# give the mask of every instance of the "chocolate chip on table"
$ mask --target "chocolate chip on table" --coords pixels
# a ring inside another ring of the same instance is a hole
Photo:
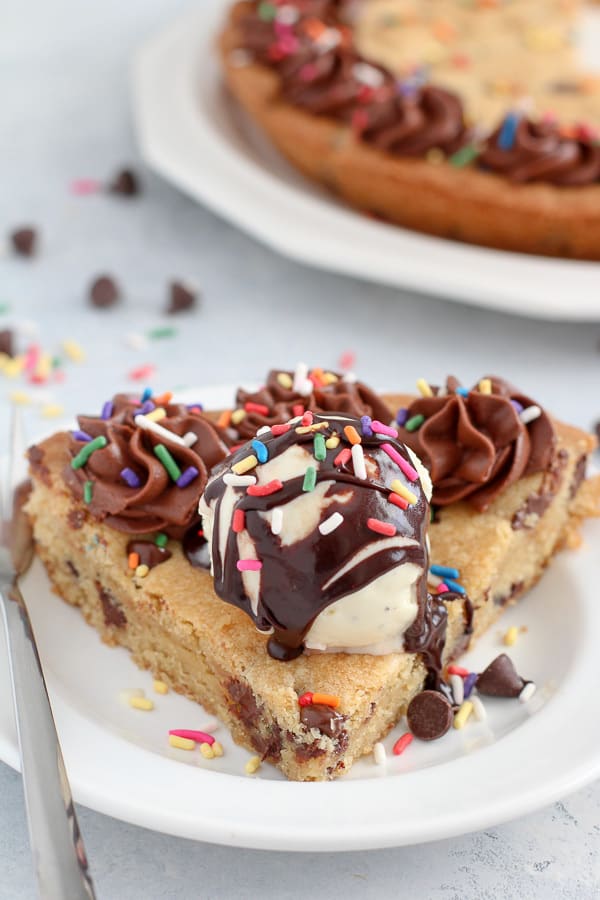
[[[109,192],[126,196],[134,196],[140,193],[140,187],[138,178],[132,170],[126,168],[119,171],[109,184],[108,188]]]
[[[176,314],[180,312],[186,311],[194,308],[197,302],[197,294],[192,287],[176,280],[169,285],[169,303],[166,312],[169,314]]]
[[[7,329],[3,330],[0,330],[0,354],[4,354],[10,357],[14,357],[14,342],[13,344],[14,335],[11,329]]]
[[[517,672],[511,659],[505,654],[500,654],[477,678],[476,685],[478,692],[489,696],[515,698],[519,696],[524,686],[525,682]]]
[[[109,276],[104,275],[95,279],[91,286],[89,295],[92,305],[101,308],[107,308],[112,306],[119,300],[119,290],[114,280]]]
[[[27,257],[33,256],[36,248],[37,232],[33,227],[24,227],[11,232],[10,239],[14,250],[16,254]]]
[[[443,736],[449,729],[453,720],[453,709],[448,700],[439,691],[425,690],[415,696],[410,703],[407,710],[407,717],[408,725],[412,733],[418,738],[425,741],[435,740]]]

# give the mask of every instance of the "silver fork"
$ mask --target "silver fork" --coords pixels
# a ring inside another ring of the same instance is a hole
[[[9,655],[29,833],[41,900],[91,900],[95,897],[84,847],[81,837],[39,657],[28,613],[17,581],[28,569],[33,556],[33,539],[22,507],[25,484],[18,484],[25,449],[19,412],[14,410],[11,426],[8,485],[0,500],[0,588]]]

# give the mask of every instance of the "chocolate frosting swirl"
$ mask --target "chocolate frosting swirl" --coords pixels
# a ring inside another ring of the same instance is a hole
[[[449,157],[472,142],[474,133],[466,128],[463,104],[457,96],[438,85],[398,84],[394,75],[381,65],[367,60],[358,53],[354,45],[351,30],[343,21],[343,3],[338,0],[296,0],[295,4],[268,7],[255,1],[237,21],[242,47],[251,52],[258,61],[276,70],[280,77],[281,94],[291,103],[316,115],[325,115],[351,124],[356,135],[381,150],[395,155],[421,157],[436,148]],[[514,144],[508,151],[499,145],[502,123],[487,140],[479,141],[474,155],[478,165],[518,183],[542,181],[558,186],[585,186],[600,181],[600,147],[586,131],[576,137],[567,137],[554,123],[536,122],[522,117],[517,126]]]
[[[251,393],[240,387],[236,394],[236,404],[240,410],[250,403],[265,410],[249,409],[239,423],[233,426],[236,436],[245,440],[253,437],[259,428],[284,423],[296,414],[296,407],[301,406],[303,412],[307,410],[317,413],[332,411],[359,418],[365,414],[388,425],[393,417],[392,412],[387,405],[378,394],[362,382],[349,380],[342,374],[326,373],[334,379],[327,383],[321,383],[313,374],[314,384],[312,393],[307,396],[293,389],[282,385],[280,378],[288,379],[293,383],[293,372],[272,369],[268,374],[266,384],[258,391]]]
[[[117,393],[113,400],[113,409],[109,418],[82,415],[78,417],[79,428],[93,438],[103,436],[108,442],[105,447],[94,451],[83,468],[74,469],[69,464],[64,470],[65,481],[77,498],[83,501],[85,481],[92,481],[92,498],[87,507],[93,516],[116,530],[130,534],[144,534],[160,531],[179,539],[185,530],[197,517],[198,502],[207,481],[210,470],[226,456],[228,451],[222,431],[202,414],[181,404],[169,403],[163,406],[167,415],[157,423],[180,437],[191,431],[198,438],[192,447],[186,447],[142,429],[134,423],[134,417],[142,411],[139,398]],[[162,442],[182,470],[195,466],[199,474],[188,486],[178,487],[154,453],[153,448]],[[139,486],[133,488],[122,478],[121,471],[130,468],[139,481]],[[70,455],[73,459],[86,444],[71,436],[69,444]]]
[[[484,511],[499,494],[523,476],[548,469],[554,459],[556,440],[553,426],[545,411],[527,425],[520,420],[519,411],[536,404],[503,379],[491,376],[492,394],[481,393],[475,386],[466,396],[455,392],[461,384],[450,375],[444,393],[414,400],[408,410],[408,417],[423,415],[425,420],[418,430],[409,431],[404,427],[399,428],[399,438],[414,450],[429,468],[433,484],[432,504],[444,506],[466,499],[477,511]]]
[[[327,450],[316,471],[316,485],[327,484],[323,497],[315,496],[314,502],[326,506],[317,518],[314,530],[284,546],[273,531],[265,514],[282,506],[286,517],[295,515],[287,504],[307,496],[303,475],[282,479],[276,490],[265,495],[253,495],[252,487],[228,485],[225,480],[234,466],[254,452],[251,444],[244,444],[213,472],[202,500],[201,509],[210,508],[213,517],[211,556],[216,592],[221,598],[246,612],[261,631],[274,631],[267,649],[277,659],[293,659],[302,652],[304,639],[317,615],[336,601],[359,590],[389,570],[408,562],[418,565],[423,571],[417,583],[417,601],[420,609],[426,605],[428,556],[425,538],[429,520],[429,504],[419,476],[409,485],[417,500],[403,509],[388,500],[391,482],[403,476],[396,462],[380,446],[387,443],[408,463],[411,459],[405,446],[386,434],[361,435],[368,474],[365,480],[356,473],[351,459],[339,459],[340,450],[350,446],[343,428],[352,426],[361,434],[361,421],[347,416],[314,416],[314,424],[326,423],[318,432],[326,439],[337,436],[341,443]],[[262,564],[257,600],[253,606],[237,564],[240,557],[238,535],[232,526],[227,530],[229,516],[233,524],[235,513],[243,514],[245,536]],[[261,435],[271,462],[297,446],[306,449],[309,463],[316,432],[294,423],[283,435]],[[370,517],[394,525],[395,535],[387,538],[367,527]],[[320,533],[317,525],[338,511],[343,520],[326,538]]]
[[[493,171],[506,176],[513,182],[521,183],[542,181],[562,186],[574,186],[592,184],[600,179],[600,146],[595,146],[586,141],[565,137],[555,123],[542,121],[537,123],[523,117],[518,122],[510,149],[503,149],[500,142],[503,126],[499,127],[488,140],[480,158],[481,164]]]

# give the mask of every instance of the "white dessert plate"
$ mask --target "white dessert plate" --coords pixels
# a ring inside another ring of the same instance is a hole
[[[173,693],[162,696],[153,693],[151,675],[136,668],[125,650],[106,647],[78,612],[53,595],[41,563],[36,563],[22,585],[36,634],[75,799],[91,808],[135,824],[184,837],[225,844],[275,850],[329,851],[377,848],[429,841],[488,827],[529,812],[575,790],[600,775],[600,719],[594,711],[600,626],[600,608],[597,597],[600,520],[586,524],[582,549],[560,554],[538,585],[517,607],[511,608],[463,660],[464,665],[479,672],[503,649],[502,636],[511,624],[522,629],[518,641],[509,651],[521,675],[536,682],[539,690],[526,705],[516,700],[484,699],[488,720],[473,722],[429,744],[414,740],[402,756],[392,756],[392,745],[405,728],[402,723],[385,740],[387,764],[379,767],[370,756],[359,761],[347,776],[332,783],[290,783],[267,763],[251,778],[243,772],[250,753],[236,746],[223,725],[214,732],[226,750],[223,758],[207,761],[198,753],[169,748],[168,729],[209,727],[215,720],[194,703]],[[19,763],[3,632],[0,627],[0,758],[17,769]],[[123,691],[141,687],[155,702],[154,712],[133,711],[120,696]],[[226,406],[232,396],[230,390],[193,391],[213,408]]]
[[[474,247],[418,234],[373,220],[349,208],[302,177],[272,147],[229,98],[223,88],[215,48],[216,36],[230,0],[204,0],[143,46],[134,59],[133,104],[140,151],[147,164],[185,192],[258,239],[291,258],[316,267],[487,308],[548,319],[600,320],[600,264],[548,259]],[[587,59],[600,60],[600,12],[590,13],[583,33]]]

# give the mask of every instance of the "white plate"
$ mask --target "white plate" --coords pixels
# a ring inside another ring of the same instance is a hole
[[[250,754],[234,745],[224,726],[215,732],[225,748],[224,758],[207,762],[198,754],[170,749],[165,738],[170,727],[201,728],[210,718],[197,705],[177,695],[153,695],[151,675],[136,669],[125,650],[105,647],[78,612],[52,594],[42,566],[37,562],[23,586],[39,646],[75,798],[93,809],[145,827],[200,840],[265,849],[320,851],[376,848],[429,841],[487,827],[534,810],[600,776],[600,718],[593,713],[600,639],[600,608],[597,597],[600,521],[586,523],[584,547],[577,552],[561,554],[535,590],[518,606],[510,610],[463,661],[477,672],[502,650],[501,635],[511,624],[527,627],[510,653],[522,675],[538,682],[538,692],[526,707],[515,700],[484,700],[489,715],[486,723],[469,722],[466,727],[430,744],[414,741],[402,757],[392,757],[391,747],[403,729],[401,724],[384,742],[389,755],[386,768],[376,766],[371,757],[359,761],[348,776],[330,784],[287,783],[275,768],[265,764],[254,778],[242,773]],[[0,627],[0,759],[17,768],[18,757],[3,633]],[[141,686],[157,703],[152,713],[135,712],[119,700],[120,691]],[[228,404],[232,391],[215,389],[189,392],[215,408]]]
[[[223,92],[214,43],[227,3],[222,0],[202,0],[201,4],[143,46],[135,58],[133,102],[141,153],[149,166],[219,214],[277,250],[297,260],[318,267],[489,308],[542,318],[576,320],[600,320],[600,266],[596,263],[553,260],[478,248],[421,235],[372,220],[351,210],[304,179],[278,155]],[[586,31],[587,42],[600,58],[599,29]]]

